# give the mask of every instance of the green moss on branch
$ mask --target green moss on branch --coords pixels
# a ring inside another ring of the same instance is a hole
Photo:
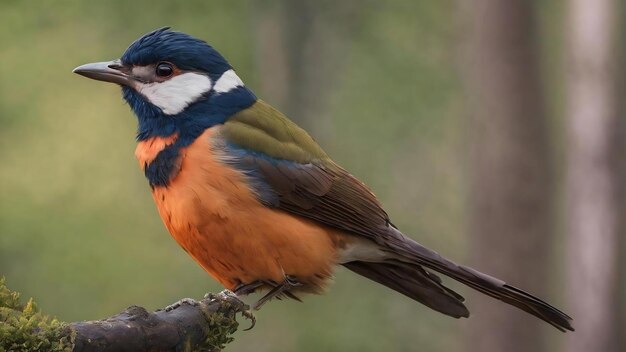
[[[55,319],[49,317],[41,313],[38,309],[34,301],[30,298],[24,305],[20,301],[20,294],[10,290],[6,287],[4,278],[0,278],[0,351],[13,351],[18,352],[25,351],[72,351],[71,334],[68,334],[68,325]]]
[[[100,352],[129,351],[218,351],[233,340],[232,335],[238,328],[236,314],[240,312],[249,317],[247,306],[228,291],[215,295],[211,294],[199,301],[188,299],[178,302],[164,310],[158,310],[151,313],[140,307],[132,306],[119,314],[103,320],[68,323],[64,323],[42,314],[31,299],[25,304],[20,303],[19,294],[8,289],[4,279],[0,279],[0,352],[9,351],[49,351]]]

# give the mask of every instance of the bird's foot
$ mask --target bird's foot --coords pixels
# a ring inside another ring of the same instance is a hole
[[[260,287],[267,283],[263,282],[265,281],[258,280],[247,284],[239,284],[234,290],[234,294],[238,296],[246,295],[250,294],[254,292]]]
[[[217,300],[225,303],[236,311],[241,313],[243,317],[250,320],[252,324],[247,328],[243,330],[245,331],[251,330],[256,324],[256,319],[251,310],[249,305],[244,302],[238,298],[237,294],[227,289],[217,294],[209,293],[204,296],[205,299],[213,300]]]
[[[164,308],[165,311],[168,312],[177,308],[185,304],[193,306],[197,306],[198,304],[199,303],[195,300],[190,298],[184,298]]]
[[[286,296],[300,301],[300,299],[296,296],[289,292],[292,288],[297,287],[302,285],[296,278],[289,275],[285,275],[282,283],[278,284],[274,284],[274,288],[273,288],[265,295],[254,304],[253,309],[258,310],[266,303],[272,299],[276,298],[280,299],[281,296]]]

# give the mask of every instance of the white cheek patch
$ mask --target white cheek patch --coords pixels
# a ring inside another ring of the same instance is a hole
[[[138,83],[136,89],[140,93],[148,99],[151,103],[160,108],[166,115],[174,115],[180,113],[188,106],[197,100],[204,94],[209,92],[212,87],[212,82],[210,78],[204,75],[196,73],[189,72],[174,77],[166,81],[149,83],[146,84]]]
[[[230,69],[222,74],[222,75],[217,81],[213,89],[217,93],[225,93],[231,90],[244,85],[242,81],[236,74],[234,70]]]

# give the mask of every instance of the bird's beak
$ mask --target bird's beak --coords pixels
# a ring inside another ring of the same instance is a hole
[[[101,62],[85,64],[75,68],[73,72],[91,79],[119,84],[121,85],[132,86],[135,80],[129,75],[130,71],[122,64],[120,60],[115,60],[107,62]]]

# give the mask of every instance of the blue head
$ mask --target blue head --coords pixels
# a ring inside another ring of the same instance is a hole
[[[247,89],[224,57],[204,41],[183,33],[173,31],[168,28],[161,28],[146,34],[131,44],[119,60],[84,65],[76,68],[75,72],[90,78],[120,84],[123,89],[123,96],[139,119],[138,139],[142,140],[155,136],[166,136],[176,133],[181,137],[195,138],[207,128],[223,122],[231,115],[251,105],[256,99],[253,93]]]
[[[232,68],[225,58],[212,47],[205,42],[201,40],[180,32],[171,31],[168,27],[165,27],[146,34],[131,44],[121,58],[121,61],[125,64],[133,66],[148,66],[160,62],[168,62],[183,70],[200,72],[204,72],[217,79],[225,72]]]

